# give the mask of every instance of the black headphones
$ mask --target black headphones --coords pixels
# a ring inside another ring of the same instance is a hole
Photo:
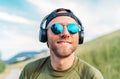
[[[47,42],[47,29],[46,28],[49,22],[54,18],[58,16],[69,16],[75,20],[80,26],[81,27],[81,31],[79,31],[79,44],[82,44],[84,39],[84,29],[81,22],[80,21],[73,13],[72,11],[68,9],[60,8],[61,9],[57,9],[52,12],[48,15],[41,21],[39,35],[39,41],[44,43]],[[60,11],[66,11],[66,13],[57,13]]]

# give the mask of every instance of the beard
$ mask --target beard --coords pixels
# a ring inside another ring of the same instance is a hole
[[[77,47],[72,47],[74,48],[70,47],[72,48],[65,46],[66,47],[62,46],[64,47],[51,46],[51,49],[54,55],[59,58],[64,58],[68,57],[72,54],[73,54]]]

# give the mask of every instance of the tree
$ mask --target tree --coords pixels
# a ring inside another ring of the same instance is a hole
[[[1,50],[0,52],[0,73],[4,71],[5,69],[5,63],[2,61],[1,56]]]

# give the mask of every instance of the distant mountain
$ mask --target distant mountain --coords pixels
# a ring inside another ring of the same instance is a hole
[[[104,79],[120,79],[120,30],[114,32],[113,33],[107,34],[91,41],[85,43],[79,46],[77,50],[76,51],[77,56],[86,61],[97,68],[101,71],[104,77]]]
[[[34,51],[22,52],[14,56],[8,60],[4,61],[6,64],[12,64],[16,63],[30,59],[35,57],[41,54],[42,53],[49,51],[46,49],[44,50],[42,50],[39,52]]]

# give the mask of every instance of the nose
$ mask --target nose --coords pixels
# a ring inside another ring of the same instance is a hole
[[[61,37],[64,38],[68,38],[70,35],[68,31],[66,26],[65,26],[62,33],[61,32]]]

